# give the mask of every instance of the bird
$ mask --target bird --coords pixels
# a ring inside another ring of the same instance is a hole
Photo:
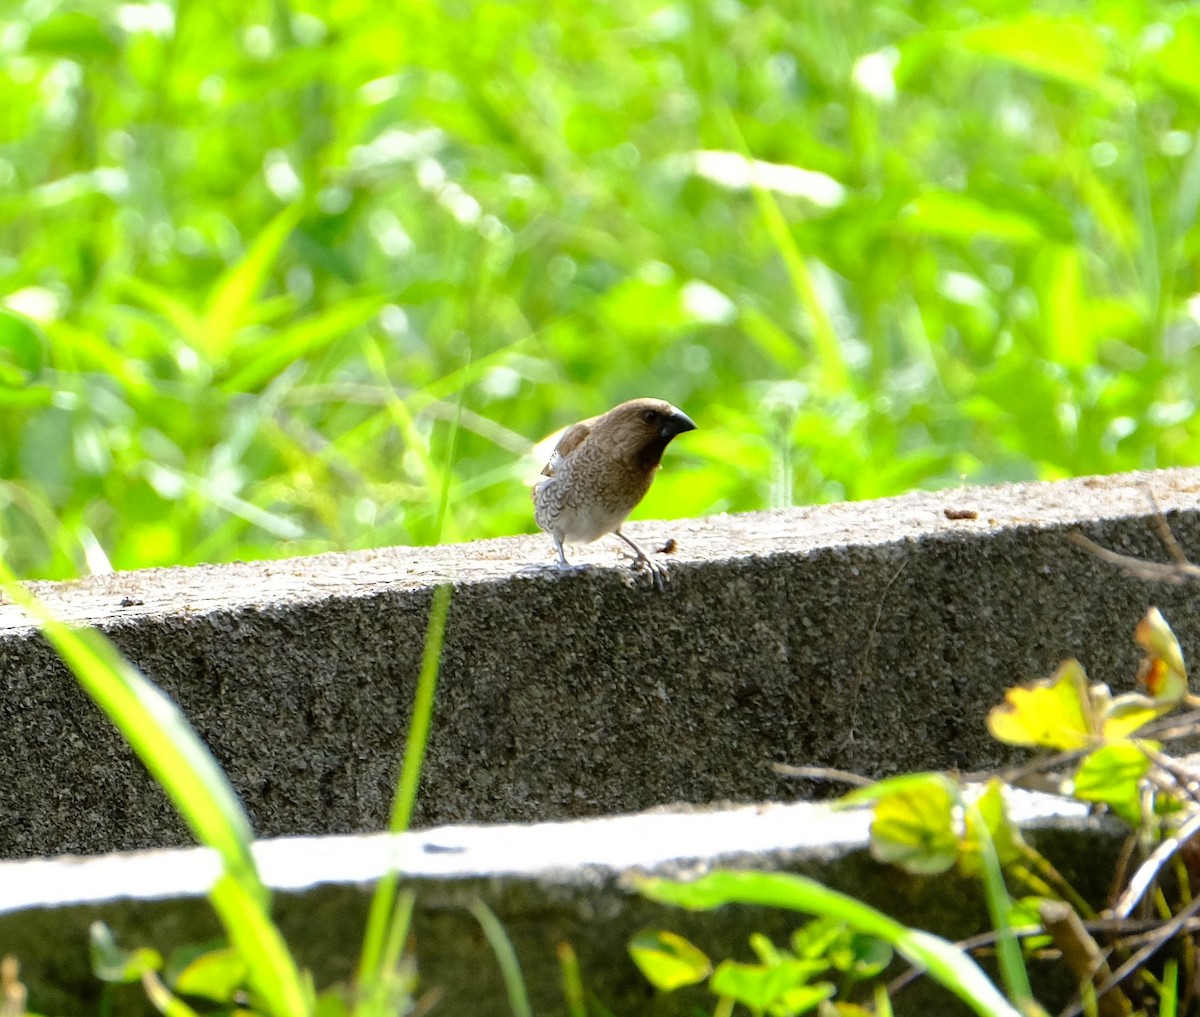
[[[649,490],[667,446],[675,436],[696,429],[696,424],[682,411],[662,399],[640,398],[623,402],[607,412],[572,425],[563,432],[532,491],[536,524],[552,537],[557,551],[559,568],[570,568],[562,546],[567,542],[589,543],[613,532],[635,552],[633,568],[648,570],[659,591],[666,586],[665,566],[651,559],[620,527]]]

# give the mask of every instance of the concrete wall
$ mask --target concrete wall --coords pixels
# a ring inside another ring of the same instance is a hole
[[[534,1012],[542,1017],[567,1017],[556,948],[568,942],[579,958],[584,984],[613,1013],[628,1017],[688,1017],[697,1002],[715,1003],[705,991],[655,994],[628,956],[628,942],[642,928],[661,928],[687,935],[714,959],[750,960],[749,936],[760,932],[782,946],[808,917],[781,909],[734,906],[699,913],[653,904],[630,888],[630,869],[683,879],[716,866],[800,873],[878,907],[901,921],[957,940],[989,927],[979,885],[952,872],[924,879],[872,861],[866,846],[870,813],[802,802],[523,825],[433,828],[396,837],[373,835],[283,839],[257,843],[255,853],[264,881],[277,890],[274,914],[294,954],[322,990],[351,981],[361,946],[371,883],[394,865],[416,897],[411,942],[420,973],[419,993],[441,994],[435,1013],[504,1017],[511,1014],[496,958],[467,907],[480,899],[499,917],[517,953]],[[98,1013],[104,988],[90,972],[85,941],[91,921],[105,921],[126,949],[149,945],[164,953],[220,938],[212,908],[200,897],[218,871],[214,852],[191,848],[85,858],[0,862],[0,952],[19,957],[33,1013]],[[1011,814],[1027,836],[1089,901],[1103,900],[1124,835],[1117,823],[1089,816],[1087,808],[1020,791],[1010,796]],[[920,979],[893,999],[897,1015],[954,1017],[970,1012],[930,979]],[[1072,986],[1063,984],[1062,965],[1047,961],[1030,965],[1038,998],[1054,1013],[1066,1003]],[[117,990],[114,1012],[129,1017],[152,1013],[140,984]]]
[[[842,767],[874,775],[921,768],[979,768],[1003,758],[984,730],[985,714],[1012,682],[1049,673],[1063,656],[1079,655],[1095,678],[1128,688],[1138,656],[1130,633],[1148,604],[1158,604],[1195,658],[1198,590],[1128,580],[1063,539],[1074,529],[1123,552],[1164,558],[1151,523],[1151,491],[1185,547],[1200,547],[1200,470],[1179,471],[919,494],[881,501],[629,527],[645,545],[677,541],[665,594],[633,581],[612,540],[574,555],[597,565],[584,573],[557,574],[548,540],[533,536],[433,548],[402,548],[274,562],[126,573],[34,587],[53,608],[75,621],[98,625],[184,708],[238,788],[260,835],[367,831],[384,825],[404,739],[433,585],[452,581],[455,587],[418,823],[529,821],[627,812],[671,802],[790,800],[814,790],[770,771],[772,760]],[[165,800],[51,652],[11,606],[0,605],[0,725],[5,787],[0,804],[0,858],[187,843]]]

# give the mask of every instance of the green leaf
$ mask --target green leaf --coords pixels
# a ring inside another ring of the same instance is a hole
[[[0,405],[19,407],[41,407],[50,405],[53,400],[54,391],[48,384],[27,384],[21,375],[10,373],[0,364]]]
[[[233,1002],[235,994],[247,981],[247,963],[238,951],[228,948],[205,951],[189,963],[174,980],[172,987],[178,993],[193,996],[197,996],[222,1003]]]
[[[265,903],[269,895],[259,880],[249,847],[253,837],[248,818],[225,774],[174,703],[124,658],[104,636],[94,630],[73,630],[42,617],[42,630],[76,675],[83,687],[109,716],[161,786],[202,843],[216,848],[225,866],[250,888],[259,901]]]
[[[779,964],[784,956],[766,934],[758,933],[752,933],[749,938],[750,945],[760,962],[769,966]]]
[[[453,586],[447,583],[437,587],[433,594],[403,760],[389,822],[389,832],[400,833],[408,828],[415,803],[432,720],[434,700]],[[399,875],[394,870],[379,880],[372,895],[363,944],[359,952],[357,978],[359,986],[373,987],[387,982],[399,951],[399,932],[408,930],[413,900],[412,895],[397,894]],[[373,1012],[364,1008],[363,1015]]]
[[[1009,916],[1013,928],[1042,926],[1040,907],[1048,898],[1039,896],[1028,896],[1011,901]],[[1052,948],[1053,942],[1049,935],[1023,936],[1022,945],[1027,953]]]
[[[798,243],[775,195],[763,185],[759,177],[751,175],[751,190],[766,233],[788,272],[796,302],[806,315],[808,330],[811,334],[813,358],[820,369],[823,388],[832,393],[845,392],[852,388],[852,377],[830,313],[823,303],[823,295],[816,284],[809,258]],[[722,122],[724,133],[734,148],[746,159],[753,158],[731,109],[720,103],[715,110]]]
[[[139,305],[157,314],[173,327],[183,341],[208,362],[209,346],[206,331],[206,323],[184,302],[167,289],[136,277],[126,276],[118,279],[116,285],[117,292],[134,301]],[[158,340],[158,355],[163,356],[172,356],[170,333],[159,330],[150,334]]]
[[[656,930],[644,930],[636,935],[631,941],[628,948],[632,958],[645,977],[658,989],[669,991],[701,982],[708,976],[712,969],[710,959],[686,939],[672,932]]]
[[[1154,55],[1153,64],[1156,72],[1169,87],[1182,91],[1195,103],[1200,102],[1200,79],[1195,72],[1200,63],[1200,20],[1196,16],[1196,11],[1193,7],[1189,12],[1191,16],[1174,22],[1169,39]]]
[[[990,837],[988,823],[981,817],[977,803],[965,800],[963,807],[965,821],[977,835],[983,887],[993,930],[996,936],[996,949],[1001,977],[1007,996],[1025,1014],[1041,1013],[1035,1007],[1030,984],[1019,942],[1013,932],[1011,916],[1012,904],[998,856]]]
[[[14,382],[27,382],[37,379],[41,374],[45,365],[46,336],[32,320],[9,310],[0,307],[0,368],[12,369]]]
[[[942,772],[916,772],[884,778],[864,787],[857,788],[836,800],[835,805],[840,808],[855,807],[877,802],[893,794],[914,792],[919,793],[930,784],[939,784],[947,794],[953,797],[958,793],[958,786]]]
[[[1091,320],[1089,295],[1086,290],[1083,257],[1080,247],[1060,244],[1049,247],[1043,254],[1043,268],[1040,273],[1042,286],[1045,321],[1044,334],[1049,345],[1047,357],[1068,367],[1083,368],[1095,360],[1095,336]]]
[[[979,25],[961,32],[957,38],[963,49],[1006,62],[1041,76],[1102,92],[1115,99],[1124,94],[1115,81],[1106,77],[1107,51],[1095,24],[1079,19],[1032,14],[1012,21]]]
[[[818,918],[797,929],[791,936],[791,947],[797,957],[811,959],[827,956],[835,945],[850,938],[844,923],[828,918]]]
[[[379,294],[341,302],[322,314],[269,333],[247,350],[237,349],[231,355],[231,360],[240,365],[222,386],[232,391],[248,391],[256,389],[268,381],[289,364],[304,356],[310,355],[375,318],[386,299]]]
[[[120,46],[96,17],[85,12],[68,10],[57,13],[39,22],[32,27],[26,39],[25,48],[28,53],[50,54],[78,60],[116,57],[120,52]]]
[[[954,809],[956,798],[944,780],[928,779],[919,784],[885,795],[876,803],[870,830],[870,850],[872,857],[881,862],[896,864],[914,874],[930,875],[945,872],[954,864],[959,852],[958,838],[954,826]]]
[[[727,960],[720,964],[709,981],[709,989],[718,996],[735,1000],[756,1012],[769,1010],[774,1013],[801,1014],[817,1006],[820,1002],[833,996],[835,989],[831,983],[807,984],[811,974],[809,962],[783,961],[775,965],[758,965],[744,964]]]
[[[515,1017],[534,1017],[528,996],[528,992],[514,947],[501,922],[481,899],[476,899],[470,906],[470,911],[479,923],[495,955],[503,976],[510,1009]]]
[[[903,209],[899,222],[905,232],[974,240],[980,238],[1019,245],[1029,245],[1042,242],[1044,238],[1043,230],[1035,219],[1017,212],[995,209],[971,197],[950,191],[931,189],[920,195]]]
[[[829,955],[834,967],[857,981],[871,979],[881,974],[891,962],[894,953],[889,945],[877,938],[859,933],[851,933]]]
[[[227,270],[213,288],[203,315],[203,341],[209,363],[221,363],[227,357],[237,333],[253,316],[253,306],[286,241],[302,217],[302,205],[293,205],[284,209],[263,229],[240,260]]]
[[[1087,755],[1081,762],[1073,778],[1073,795],[1080,800],[1105,803],[1119,816],[1133,826],[1139,826],[1143,818],[1141,796],[1142,781],[1151,768],[1151,760],[1135,741],[1122,741],[1107,745]],[[1158,743],[1147,743],[1157,749]]]
[[[156,951],[149,948],[141,948],[126,952],[118,946],[111,930],[104,922],[96,921],[89,927],[89,948],[92,971],[101,981],[117,984],[126,984],[140,981],[144,973],[160,970],[164,958]]]

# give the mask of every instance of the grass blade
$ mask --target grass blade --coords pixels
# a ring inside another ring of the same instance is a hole
[[[830,393],[840,393],[851,389],[850,372],[842,353],[836,329],[821,300],[807,262],[796,242],[774,195],[752,176],[751,189],[766,230],[786,268],[796,297],[809,319],[817,359],[821,367],[823,379]],[[734,141],[736,149],[748,159],[753,158],[729,108],[722,105],[719,109],[726,134]]]
[[[293,205],[280,212],[258,235],[240,260],[230,267],[217,282],[210,295],[204,314],[204,350],[210,363],[217,364],[223,362],[227,356],[237,332],[247,321],[252,307],[286,241],[299,222],[303,212],[302,205]]]
[[[492,911],[480,900],[476,900],[470,907],[471,912],[479,923],[496,957],[502,972],[511,1009],[514,1017],[533,1017],[523,976],[515,950],[503,927]]]
[[[448,583],[434,590],[426,636],[421,669],[418,679],[409,733],[389,827],[389,832],[398,833],[408,829],[415,800],[431,722],[432,708],[452,590]],[[374,892],[358,969],[358,982],[361,992],[369,997],[373,987],[386,977],[386,944],[398,883],[398,874],[392,870],[381,879]]]
[[[98,631],[74,629],[57,620],[49,610],[26,591],[4,565],[0,564],[0,582],[6,595],[29,614],[93,700],[110,719],[169,797],[199,842],[217,850],[225,867],[263,903],[269,899],[249,850],[253,837],[249,820],[233,788],[208,749],[198,737],[178,707],[130,663]]]
[[[247,964],[248,979],[252,988],[266,1001],[268,1010],[272,1017],[305,1017],[312,1012],[314,1000],[311,984],[300,973],[282,935],[266,910],[245,885],[227,873],[221,876],[208,895],[227,930],[231,942]]]
[[[231,940],[247,960],[250,982],[270,1005],[272,1017],[302,1017],[312,1011],[312,994],[269,915],[270,895],[259,875],[250,847],[253,835],[245,810],[218,763],[174,703],[122,656],[100,632],[67,627],[20,585],[7,567],[0,562],[0,587],[37,622],[42,632],[74,674],[83,688],[115,725],[177,809],[199,842],[218,851],[225,871],[208,894]]]
[[[764,905],[836,918],[854,929],[887,942],[911,962],[927,970],[931,976],[965,1002],[982,1017],[1020,1017],[1019,1012],[1001,994],[975,962],[953,944],[934,935],[908,927],[865,904],[804,877],[788,874],[719,870],[687,883],[658,878],[640,880],[637,889],[650,899],[695,910],[707,910],[731,903]]]
[[[963,802],[963,807],[972,813],[971,827],[978,839],[982,864],[982,876],[989,913],[997,938],[996,948],[1002,980],[1010,996],[1023,1013],[1034,1013],[1032,992],[1018,939],[1013,933],[1011,918],[1012,903],[1007,891],[1001,866],[992,838],[976,804]]]
[[[569,1017],[587,1017],[587,1010],[580,966],[577,956],[572,946],[566,942],[560,942],[557,947],[557,951],[562,977],[564,999]]]

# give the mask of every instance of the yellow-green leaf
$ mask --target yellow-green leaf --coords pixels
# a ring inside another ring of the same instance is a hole
[[[1147,723],[1161,716],[1172,708],[1173,703],[1158,702],[1140,694],[1130,693],[1118,697],[1110,702],[1102,713],[1102,732],[1106,741],[1113,741],[1128,737]]]
[[[1010,744],[1068,750],[1083,748],[1094,741],[1095,727],[1084,668],[1076,659],[1065,661],[1050,679],[1008,690],[1003,704],[992,709],[988,717],[988,729],[997,740]]]
[[[630,955],[645,977],[657,988],[668,991],[698,983],[708,976],[713,967],[707,956],[683,937],[667,931],[646,930],[637,934],[629,944]]]

